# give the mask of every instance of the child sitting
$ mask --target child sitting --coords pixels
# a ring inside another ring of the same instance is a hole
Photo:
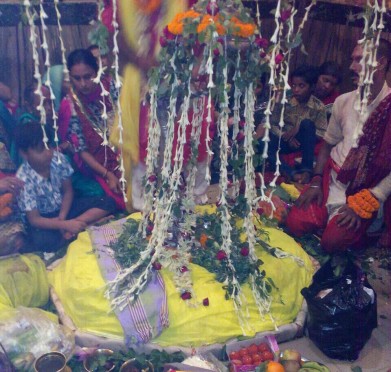
[[[299,150],[302,152],[302,161],[296,172],[283,161],[280,169],[282,174],[288,178],[292,177],[294,181],[302,183],[308,183],[313,168],[314,152],[317,138],[322,139],[327,127],[327,119],[325,107],[321,101],[312,95],[315,86],[317,81],[317,72],[315,68],[308,66],[302,65],[295,70],[291,75],[291,79],[292,97],[286,105],[283,117],[284,125],[281,129],[280,125],[282,108],[281,104],[276,105],[271,118],[271,128],[269,148],[268,154],[271,168],[275,170],[277,157],[276,155],[279,145],[279,137],[281,134],[280,150],[280,154],[287,154],[295,152]]]
[[[29,236],[29,243],[28,251],[56,251],[65,245],[81,231],[91,224],[106,216],[115,210],[115,203],[109,196],[74,198],[71,177],[73,170],[63,154],[46,147],[43,142],[43,131],[41,125],[35,121],[28,125],[15,127],[15,142],[24,161],[15,175],[25,183],[17,202],[25,218],[27,232]]]

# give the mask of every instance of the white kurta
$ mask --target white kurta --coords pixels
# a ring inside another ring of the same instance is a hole
[[[331,118],[324,139],[328,143],[335,146],[332,148],[330,156],[339,167],[341,167],[354,143],[354,133],[359,122],[359,113],[354,109],[354,105],[356,98],[356,91],[352,91],[338,97],[334,103]],[[337,180],[337,173],[332,169],[330,177],[330,186],[328,199],[326,203],[330,218],[336,215],[340,207],[346,203],[346,190],[348,185],[342,183]],[[382,202],[391,194],[391,172],[390,174],[370,191]],[[368,105],[366,115],[363,120],[366,121],[370,114],[376,109],[379,104],[387,95],[391,94],[391,88],[385,84],[376,98]]]

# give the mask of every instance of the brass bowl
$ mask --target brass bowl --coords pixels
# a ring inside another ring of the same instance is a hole
[[[35,361],[34,366],[34,371],[39,372],[49,372],[47,371],[56,372],[66,372],[66,359],[65,355],[59,352],[50,352],[42,355]]]
[[[142,372],[140,371],[149,372],[154,372],[154,368],[152,363],[148,361],[145,362],[148,364],[148,367],[144,369],[141,369],[137,366],[138,364],[136,360],[137,359],[131,359],[126,361],[121,365],[119,372]]]
[[[88,372],[92,372],[95,371],[91,369],[91,365],[98,357],[103,356],[109,357],[113,355],[114,354],[113,350],[107,349],[96,349],[93,353],[84,360],[83,364],[84,370]],[[110,367],[101,366],[98,370],[98,371],[102,372],[106,372],[113,371],[115,367],[115,364],[114,364]]]

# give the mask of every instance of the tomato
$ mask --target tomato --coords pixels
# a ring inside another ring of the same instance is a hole
[[[262,357],[264,361],[269,360],[273,360],[274,358],[274,354],[270,351],[266,351],[262,353]]]
[[[261,352],[270,351],[270,349],[267,343],[260,343],[258,346],[258,351]]]
[[[238,352],[236,351],[234,351],[229,354],[229,359],[232,360],[239,360],[240,358],[240,356]]]
[[[257,345],[253,344],[251,344],[251,345],[247,347],[247,349],[249,353],[250,354],[254,354],[258,352],[258,348]]]
[[[242,361],[239,359],[233,359],[235,360],[231,360],[231,364],[234,365],[240,366],[243,365]]]
[[[259,361],[259,362],[263,361],[262,355],[258,353],[254,353],[256,354],[252,354],[251,356],[254,363]]]
[[[243,364],[246,365],[252,365],[253,361],[251,356],[249,355],[244,355],[241,360],[242,360]]]
[[[239,355],[242,357],[249,354],[247,348],[243,348],[239,350]]]

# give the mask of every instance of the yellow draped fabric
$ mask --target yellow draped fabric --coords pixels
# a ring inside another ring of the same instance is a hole
[[[137,164],[139,155],[139,107],[141,96],[141,91],[143,82],[141,77],[140,66],[128,64],[123,71],[123,85],[120,100],[122,112],[123,133],[124,141],[122,148],[124,161],[125,172],[127,183],[127,199],[128,197],[127,210],[132,211],[131,194],[131,176],[132,164]],[[145,45],[139,45],[142,26],[139,18],[140,14],[134,0],[119,0],[119,14],[121,21],[121,31],[125,37],[129,47],[135,55],[138,55],[141,48],[145,48]],[[179,12],[183,11],[186,7],[187,1],[183,0],[162,0],[162,6],[165,12],[159,23],[158,28],[160,33],[167,23]],[[119,147],[119,138],[118,119],[117,117],[113,132],[110,138],[111,142]],[[154,49],[155,55],[157,55],[160,46],[158,42]]]
[[[49,285],[46,273],[45,263],[37,256],[32,254],[25,255],[17,255],[0,259],[0,318],[3,319],[7,316],[12,316],[14,309],[19,306],[28,307],[40,307],[47,304],[49,297]],[[57,317],[53,314],[44,312],[53,320],[57,320]]]
[[[167,290],[170,326],[157,338],[153,341],[162,346],[178,345],[195,347],[224,341],[242,334],[232,301],[225,301],[222,285],[214,280],[214,276],[202,267],[192,264],[191,269],[195,292],[200,303],[205,298],[209,298],[209,306],[190,307],[180,297],[176,289],[170,272],[162,271]],[[102,336],[113,338],[123,337],[123,331],[116,317],[110,310],[109,301],[104,297],[105,283],[100,272],[95,255],[91,253],[92,248],[88,233],[81,233],[76,241],[70,245],[65,259],[55,270],[49,273],[49,281],[54,287],[67,313],[80,330]],[[251,336],[258,332],[274,330],[275,325],[289,324],[294,320],[302,304],[301,289],[309,285],[313,274],[313,268],[309,257],[293,239],[278,229],[266,228],[271,244],[302,259],[305,265],[299,266],[292,258],[278,259],[259,251],[257,252],[264,263],[264,268],[280,290],[273,295],[271,311],[275,324],[269,316],[261,318],[248,286],[243,287],[248,301],[250,331],[246,335]]]

